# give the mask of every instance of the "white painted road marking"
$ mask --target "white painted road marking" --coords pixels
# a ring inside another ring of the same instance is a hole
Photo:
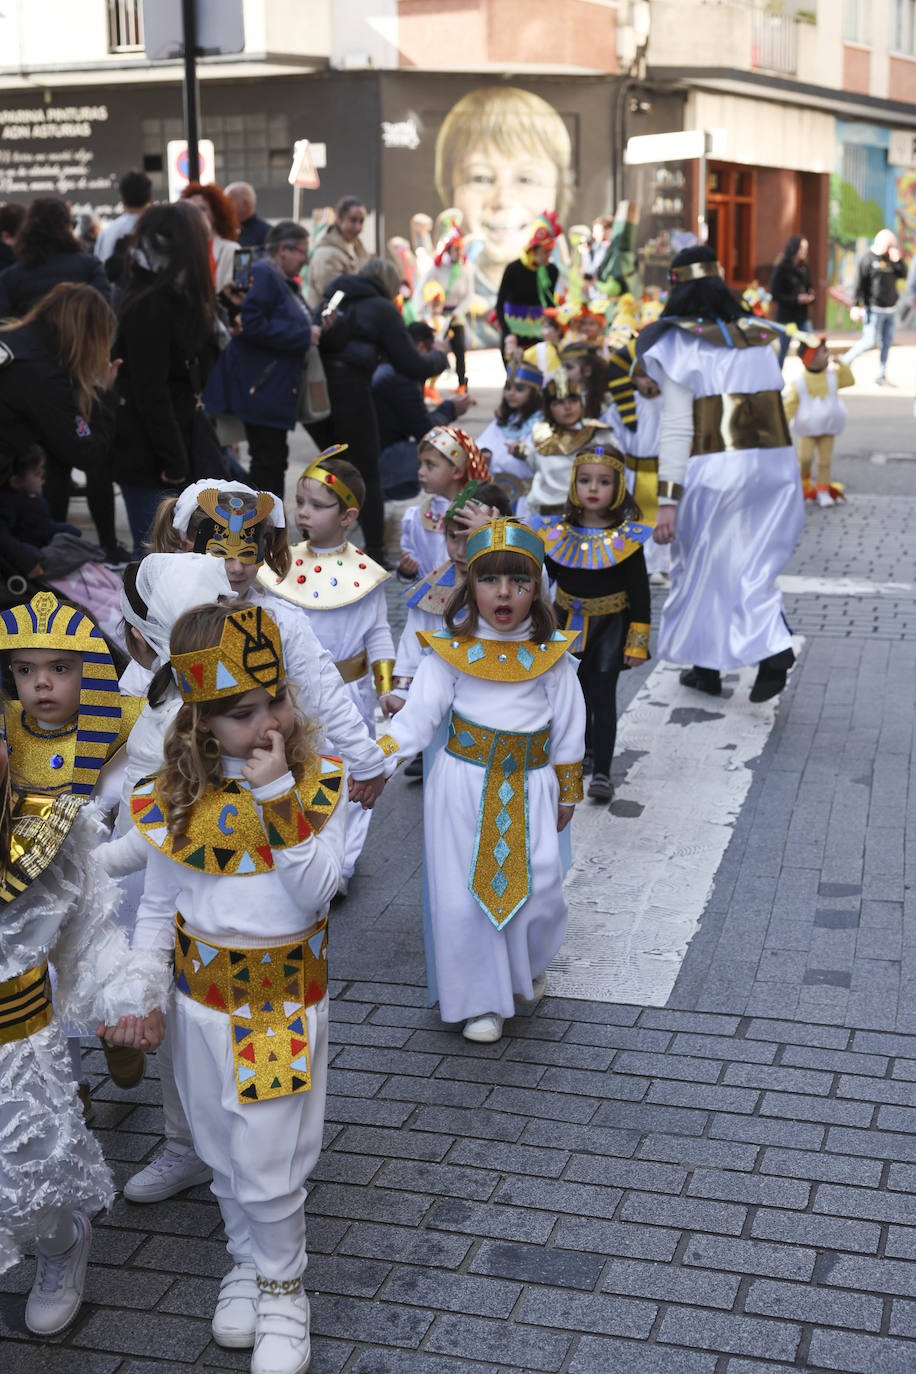
[[[791,594],[810,594],[824,596],[860,597],[875,596],[891,596],[895,597],[912,596],[915,589],[913,583],[879,582],[850,578],[831,578],[782,575],[776,579],[781,591]]]
[[[664,1007],[711,893],[714,877],[753,779],[749,763],[760,755],[773,727],[778,699],[754,706],[747,697],[757,671],[750,667],[725,677],[726,696],[712,698],[680,685],[677,665],[657,665],[619,721],[616,752],[637,754],[615,796],[614,810],[587,800],[577,806],[572,835],[573,859],[565,884],[570,913],[567,941],[549,970],[549,992],[555,996]],[[797,655],[804,641],[798,636],[793,642]]]

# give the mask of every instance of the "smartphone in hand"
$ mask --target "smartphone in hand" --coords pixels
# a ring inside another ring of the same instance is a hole
[[[250,289],[252,278],[253,250],[249,248],[237,248],[235,251],[232,281],[232,285],[238,290],[246,292]]]
[[[335,291],[321,311],[322,318],[326,318],[332,316],[337,310],[345,298],[345,292],[341,290]]]

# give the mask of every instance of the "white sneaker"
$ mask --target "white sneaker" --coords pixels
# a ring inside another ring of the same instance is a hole
[[[255,1342],[256,1318],[259,1296],[256,1273],[253,1263],[244,1262],[234,1266],[221,1281],[218,1299],[212,1322],[212,1332],[215,1342],[224,1348],[252,1348]]]
[[[266,1292],[261,1288],[257,1311],[255,1344],[250,1367],[252,1374],[307,1374],[311,1361],[309,1323],[310,1313],[307,1295],[302,1291],[292,1294],[275,1294]]]
[[[70,1249],[60,1255],[48,1256],[38,1249],[38,1267],[25,1310],[26,1325],[32,1333],[43,1336],[52,1336],[62,1331],[76,1316],[81,1305],[91,1242],[91,1227],[88,1217],[78,1209],[73,1214],[77,1237]]]
[[[547,979],[546,972],[532,979],[532,995],[529,999],[517,996],[515,1000],[527,1007],[532,1007],[538,1003],[544,996],[547,988]]]
[[[817,504],[821,507],[830,508],[835,504],[833,498],[828,490],[824,488],[818,488],[816,495]]]
[[[211,1168],[199,1159],[191,1147],[168,1141],[158,1156],[148,1165],[128,1180],[124,1188],[124,1195],[128,1200],[138,1203],[152,1203],[165,1200],[192,1186],[209,1182],[212,1176]]]
[[[462,1033],[464,1038],[470,1041],[478,1043],[495,1043],[502,1037],[503,1018],[494,1012],[475,1018],[471,1018],[466,1021]]]

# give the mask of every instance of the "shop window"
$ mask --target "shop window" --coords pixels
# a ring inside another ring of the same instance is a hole
[[[916,55],[916,0],[895,0],[894,9],[893,35],[892,48],[894,52],[910,55]]]

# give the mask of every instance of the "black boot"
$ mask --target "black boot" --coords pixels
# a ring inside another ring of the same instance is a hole
[[[763,702],[779,694],[785,688],[788,672],[796,660],[792,648],[788,648],[761,661],[758,668],[758,673],[749,695],[750,702],[758,703]]]
[[[722,690],[721,676],[718,670],[695,665],[691,668],[683,670],[678,677],[681,684],[714,696],[720,695]]]

